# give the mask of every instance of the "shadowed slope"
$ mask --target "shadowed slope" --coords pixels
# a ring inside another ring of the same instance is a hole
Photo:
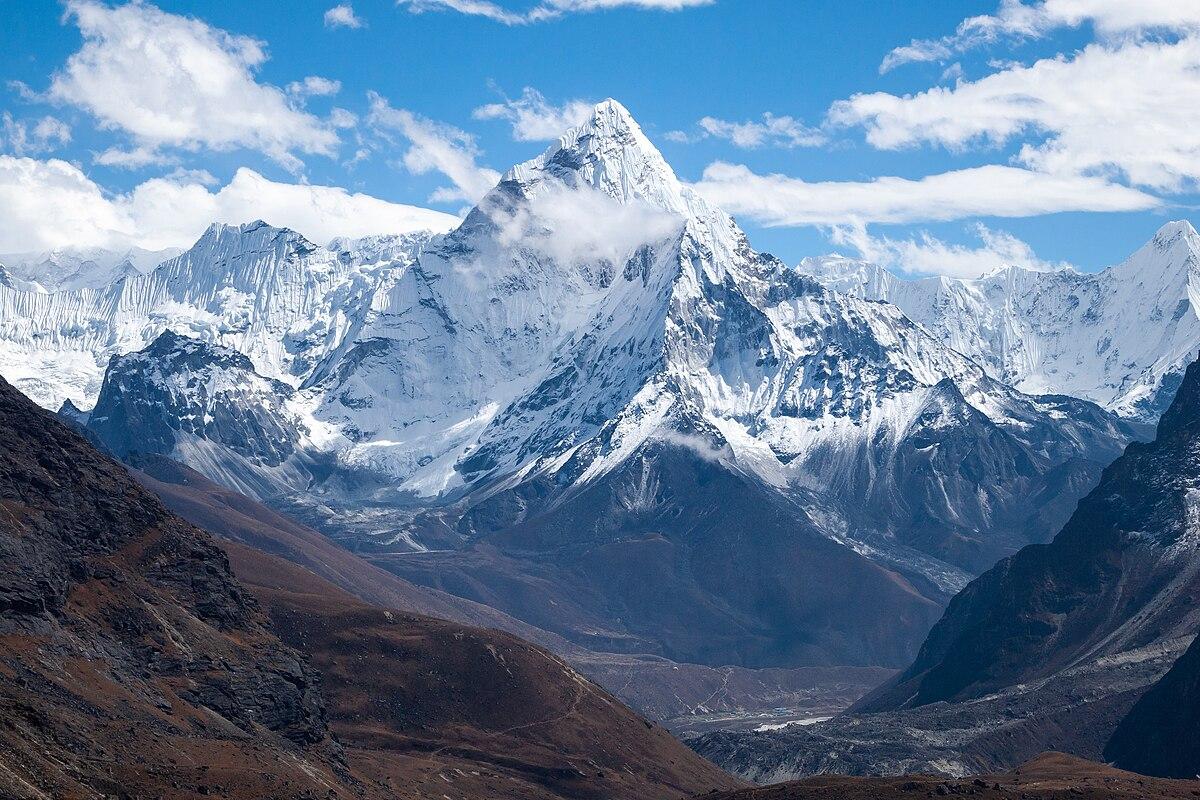
[[[237,544],[227,545],[235,571],[260,601],[283,640],[308,652],[322,674],[332,728],[346,748],[348,761],[357,775],[403,797],[610,798],[672,798],[736,784],[732,778],[691,752],[661,728],[643,720],[553,655],[514,636],[371,607],[300,567]]]
[[[132,480],[124,468],[96,452],[82,439],[0,380],[0,794],[9,797],[82,797],[119,794],[188,797],[207,791],[229,797],[351,796],[355,786],[327,729],[317,675],[304,659],[273,636],[253,601],[231,576],[225,555],[203,533],[173,515]]]
[[[1142,697],[1118,727],[1104,751],[1105,756],[1124,768],[1151,775],[1190,778],[1200,775],[1200,639],[1197,639],[1164,677]]]
[[[734,781],[539,648],[504,634],[387,611],[367,605],[300,567],[243,545],[226,544],[251,594],[232,575],[227,557],[206,534],[175,516],[131,478],[126,470],[0,381],[0,715],[0,796],[21,798],[117,796],[268,798],[405,797],[450,796],[667,798],[734,785]]]

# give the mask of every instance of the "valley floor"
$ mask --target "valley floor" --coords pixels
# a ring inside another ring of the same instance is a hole
[[[849,778],[837,776],[821,776],[795,782],[723,793],[706,795],[704,800],[825,800],[832,797],[841,800],[886,800],[928,797],[970,797],[982,800],[1131,800],[1177,800],[1200,797],[1200,781],[1182,781],[1150,778],[1059,753],[1044,753],[1021,767],[1007,773],[959,779],[915,775],[887,778]]]

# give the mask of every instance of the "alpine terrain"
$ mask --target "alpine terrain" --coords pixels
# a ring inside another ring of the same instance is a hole
[[[1154,424],[1170,403],[1185,369],[1200,348],[1200,319],[1195,310],[1200,299],[1200,236],[1188,221],[1164,224],[1151,241],[1123,262],[1093,275],[1066,269],[1043,271],[1007,266],[975,281],[936,277],[907,280],[869,263],[834,257],[805,259],[799,268],[839,291],[892,303],[947,344],[977,361],[993,376],[1025,392],[1065,394],[1087,399],[1125,417]]]
[[[509,171],[453,232],[317,244],[266,223],[212,227],[193,248],[149,272],[101,288],[39,293],[0,287],[2,367],[46,406],[70,400],[76,418],[118,456],[142,450],[180,459],[210,478],[292,512],[406,579],[490,606],[589,649],[717,666],[904,665],[951,595],[999,558],[1051,535],[1138,428],[1086,399],[1019,392],[891,305],[837,291],[753,248],[733,220],[679,180],[620,103],[606,101],[540,156]]]
[[[296,564],[242,544],[216,540],[170,512],[122,467],[0,380],[0,551],[4,555],[0,578],[0,795],[15,798],[126,796],[265,798],[414,798],[431,796],[539,798],[674,798],[738,785],[550,654],[513,636],[437,620],[363,602]],[[371,570],[348,554],[335,560],[342,573]],[[280,533],[274,540],[304,549],[303,541]]]
[[[1169,776],[1194,775],[1197,764],[1190,736],[1195,720],[1195,652],[1180,657],[1200,629],[1200,523],[1196,515],[1200,429],[1200,364],[1189,366],[1151,444],[1133,443],[1111,466],[1050,544],[1028,546],[975,580],[953,599],[912,665],[860,702],[848,714],[820,725],[770,734],[715,734],[697,744],[699,751],[746,777],[771,780],[821,772],[931,771],[959,775],[1014,766],[1046,749],[1062,750],[1093,759],[1112,758],[1137,770]]]

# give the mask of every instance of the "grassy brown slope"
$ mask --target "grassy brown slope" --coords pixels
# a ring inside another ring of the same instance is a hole
[[[234,798],[354,797],[359,791],[327,729],[317,675],[300,654],[281,643],[252,599],[232,577],[226,557],[205,534],[173,515],[131,479],[128,472],[0,380],[0,796],[7,798],[200,797],[206,794]]]
[[[510,636],[388,611],[365,604],[303,568],[240,544],[227,544],[246,583],[235,580],[228,555],[204,532],[174,515],[117,464],[0,380],[0,798],[325,798],[441,797],[570,798],[669,798],[732,785],[734,781],[535,646]]]
[[[296,563],[369,604],[398,609],[470,625],[500,629],[560,652],[579,650],[559,636],[521,622],[487,606],[424,587],[417,586],[361,558],[320,533],[244,495],[214,483],[188,467],[163,456],[139,455],[134,461],[134,477],[176,513],[209,532]]]
[[[1200,782],[1149,778],[1059,753],[1045,753],[1012,772],[961,779],[949,779],[926,776],[906,776],[890,778],[850,778],[839,776],[822,776],[794,782],[724,793],[704,795],[704,800],[910,800],[927,797],[970,797],[976,800],[1190,800],[1200,796]]]
[[[695,715],[699,707],[741,716],[746,708],[767,711],[779,707],[803,709],[805,717],[835,713],[890,676],[889,670],[874,668],[832,667],[762,670],[675,663],[662,658],[590,651],[548,631],[531,626],[486,605],[410,582],[352,552],[309,527],[254,500],[216,484],[188,467],[161,456],[138,456],[134,477],[158,496],[174,512],[206,530],[297,563],[367,603],[474,626],[503,630],[552,650],[642,714],[689,731],[727,723]]]
[[[733,779],[680,744],[663,729],[646,722],[560,660],[540,648],[502,632],[473,628],[370,606],[299,566],[232,542],[226,546],[236,572],[269,613],[275,631],[288,643],[308,653],[322,674],[331,727],[345,747],[352,770],[373,786],[382,786],[399,797],[504,798],[673,798],[737,785]]]

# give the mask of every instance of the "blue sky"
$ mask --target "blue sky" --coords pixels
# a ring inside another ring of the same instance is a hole
[[[678,173],[735,214],[755,245],[791,261],[831,251],[865,255],[900,270],[971,275],[1004,261],[1096,269],[1123,259],[1169,218],[1195,219],[1196,180],[1200,175],[1200,12],[1161,0],[1133,4],[1102,0],[927,2],[759,0],[543,0],[404,0],[114,3],[97,0],[0,2],[0,48],[5,54],[0,101],[0,253],[78,243],[159,246],[187,239],[201,214],[279,216],[315,238],[348,223],[383,226],[405,214],[369,198],[458,215],[493,174],[542,150],[555,121],[574,120],[583,104],[613,96],[627,106]],[[308,186],[340,187],[344,192],[313,196]]]

